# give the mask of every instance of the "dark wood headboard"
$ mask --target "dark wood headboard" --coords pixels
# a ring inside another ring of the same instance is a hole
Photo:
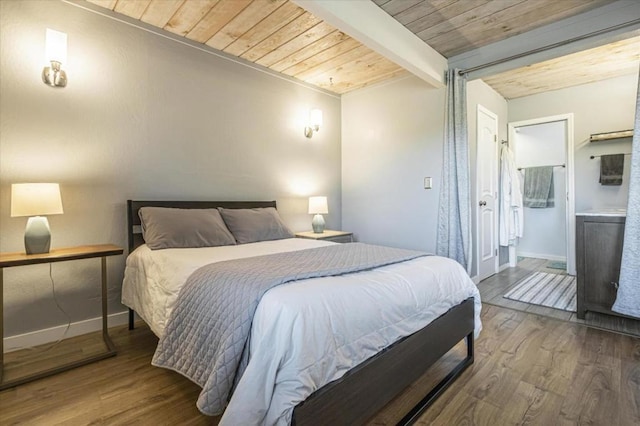
[[[128,243],[129,254],[136,248],[144,243],[140,227],[141,223],[138,212],[141,207],[163,207],[189,209],[200,209],[215,208],[219,207],[233,209],[276,207],[276,201],[147,201],[127,200]]]

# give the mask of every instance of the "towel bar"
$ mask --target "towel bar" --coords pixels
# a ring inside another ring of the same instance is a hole
[[[591,158],[589,159],[594,159],[598,157],[602,157],[602,155],[593,155],[589,157]],[[631,153],[624,153],[623,155],[628,156],[626,155],[631,155]]]

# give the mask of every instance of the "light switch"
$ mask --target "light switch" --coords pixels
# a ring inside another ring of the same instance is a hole
[[[432,178],[430,177],[425,177],[424,180],[424,189],[432,189]]]

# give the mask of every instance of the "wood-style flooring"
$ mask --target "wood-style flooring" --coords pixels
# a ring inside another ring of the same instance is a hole
[[[585,320],[578,319],[575,313],[561,310],[517,301],[504,298],[503,296],[522,279],[532,273],[538,271],[562,274],[565,271],[544,268],[548,261],[544,259],[525,258],[519,261],[516,268],[508,268],[479,283],[478,287],[483,303],[490,304],[546,316],[576,323],[585,324],[592,327],[640,337],[640,321],[631,319],[591,312],[587,312]]]
[[[482,309],[483,330],[476,344],[476,361],[421,417],[419,425],[578,425],[640,425],[640,339],[590,328],[579,324],[487,304]],[[111,333],[118,350],[118,356],[0,392],[0,424],[57,425],[216,425],[219,419],[201,415],[194,405],[200,388],[176,373],[151,366],[150,362],[157,340],[146,326],[140,325],[133,332],[121,327],[112,328]],[[371,421],[371,425],[395,424],[406,410],[421,398],[432,383],[444,374],[446,368],[463,356],[464,346],[462,343]],[[99,333],[69,339],[43,353],[33,350],[7,354],[8,370],[15,372],[18,363],[27,363],[29,369],[38,368],[38,358],[51,365],[59,357],[66,359],[85,350],[95,350],[100,340]]]

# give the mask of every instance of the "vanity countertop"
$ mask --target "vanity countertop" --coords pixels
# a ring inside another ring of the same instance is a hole
[[[603,216],[622,217],[626,217],[627,210],[624,208],[608,208],[606,209],[602,209],[584,210],[586,211],[576,213],[577,216]]]

